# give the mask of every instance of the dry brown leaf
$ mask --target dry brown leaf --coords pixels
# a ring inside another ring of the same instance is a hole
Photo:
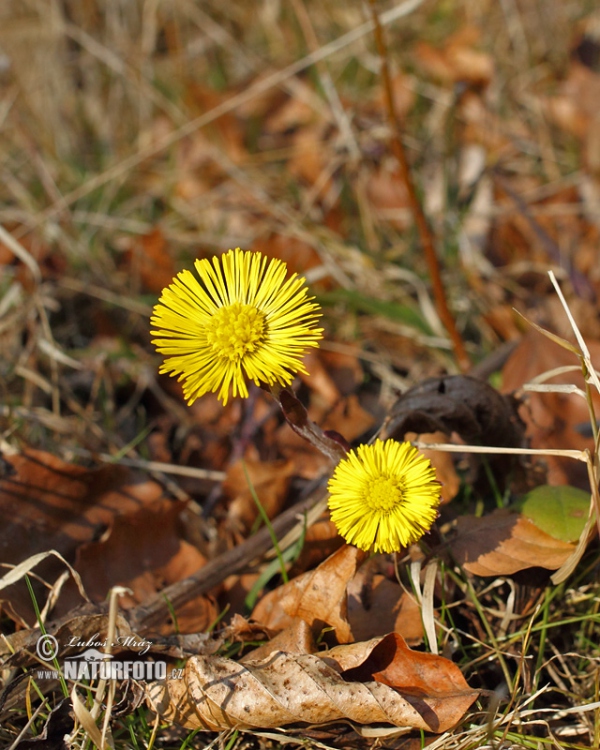
[[[103,601],[111,585],[120,584],[133,589],[135,601],[141,601],[148,595],[153,595],[163,584],[163,577],[173,582],[199,568],[204,562],[201,554],[178,539],[175,520],[183,505],[167,499],[158,483],[148,481],[135,483],[128,470],[112,465],[93,470],[70,464],[44,451],[28,450],[22,454],[5,457],[11,468],[0,480],[0,512],[5,521],[0,533],[3,563],[17,564],[39,552],[54,549],[75,566],[94,600]],[[2,591],[3,607],[16,619],[31,623],[34,619],[30,596],[24,582],[19,582]],[[58,617],[81,601],[75,587],[66,584],[53,613]],[[56,558],[49,558],[36,568],[36,573],[52,585],[65,568]],[[41,603],[45,602],[48,593],[34,583]]]
[[[525,403],[519,412],[527,427],[526,435],[533,449],[549,449],[594,450],[589,425],[589,414],[585,400],[576,394],[528,392],[525,398]],[[541,374],[559,367],[578,364],[577,357],[533,330],[528,334],[506,362],[502,372],[502,390],[506,392],[515,391]],[[581,462],[558,456],[547,456],[542,459],[548,470],[546,483],[553,485],[570,485],[589,490],[589,482],[586,465]],[[584,389],[585,385],[581,372],[573,371],[552,378],[546,382],[552,384],[574,384]],[[586,340],[593,362],[600,362],[600,341]],[[592,398],[597,414],[600,409],[600,395],[592,389]]]
[[[403,638],[397,633],[390,633],[382,638],[363,643],[366,658],[352,668],[345,667],[343,674],[345,679],[364,681],[373,679],[389,686],[409,699],[430,725],[432,730],[438,732],[445,731],[457,723],[478,695],[479,691],[470,689],[458,666],[448,659],[439,656],[410,649]],[[355,644],[349,647],[342,646],[332,649],[327,655],[343,666],[345,659],[344,649],[351,648],[355,660],[358,652],[354,647],[362,644]]]
[[[252,487],[268,517],[273,519],[284,507],[291,478],[294,471],[293,460],[258,461],[247,458],[243,461],[236,462],[229,467],[222,487],[224,494],[231,499],[228,510],[228,518],[234,530],[246,534],[260,515],[253,497]]]
[[[303,381],[311,388],[311,412],[312,418],[316,421],[320,421],[315,415],[314,409],[323,410],[323,413],[334,406],[341,396],[332,378],[323,362],[319,352],[308,352],[304,359],[305,365],[309,374],[301,376]]]
[[[187,578],[206,564],[206,559],[195,547],[179,538],[177,532],[179,516],[185,506],[184,502],[174,502],[164,497],[155,482],[137,486],[137,497],[145,494],[148,501],[136,511],[116,518],[110,529],[100,541],[83,545],[77,550],[75,567],[81,574],[85,590],[93,601],[102,601],[111,587],[117,584],[125,586],[133,592],[120,597],[120,607],[127,609],[151,598],[165,586]],[[220,612],[214,600],[207,596],[196,596],[175,610],[178,633],[204,632],[217,618]],[[174,629],[170,617],[159,631],[169,633]]]
[[[358,397],[353,394],[339,401],[336,405],[328,414],[322,425],[323,430],[334,430],[343,436],[348,442],[352,442],[372,427],[375,422],[375,418],[361,406]]]
[[[363,566],[348,587],[348,619],[354,637],[359,641],[365,641],[392,632],[398,633],[411,645],[417,645],[423,641],[423,627],[420,607],[413,595],[404,591],[398,583],[390,580],[381,574],[374,574],[372,581],[365,580],[365,566]]]
[[[460,488],[460,478],[457,473],[454,464],[453,457],[450,453],[432,449],[432,450],[420,448],[421,453],[429,459],[436,472],[436,478],[441,484],[441,504],[449,503],[457,494]],[[405,434],[404,439],[410,442],[429,443],[444,443],[449,441],[449,437],[446,433],[438,432],[418,434],[409,432]]]
[[[298,558],[293,565],[290,571],[290,579],[295,577],[307,571],[315,568],[344,544],[344,539],[338,534],[336,525],[327,517],[319,520],[307,529],[302,550]]]
[[[390,171],[384,167],[380,167],[369,175],[366,186],[367,197],[374,214],[399,230],[406,230],[412,223],[412,216],[407,189],[399,171]]]
[[[470,516],[461,516],[457,522],[457,536],[449,542],[449,549],[453,559],[471,573],[482,576],[510,575],[526,568],[540,567],[555,571],[564,563],[575,549],[575,545],[554,538],[539,529],[533,522],[521,515],[503,509],[481,518]]]
[[[347,619],[347,602],[346,590],[348,583],[354,576],[358,567],[364,558],[364,553],[351,546],[344,546],[321,564],[313,571],[301,575],[264,596],[257,605],[252,614],[252,619],[273,630],[281,630],[292,625],[296,617],[309,623],[316,637],[325,625],[332,626],[339,643],[349,643],[353,638]]]
[[[159,293],[172,282],[176,274],[175,265],[169,251],[165,237],[160,227],[156,227],[147,234],[137,237],[130,243],[128,256],[128,260],[131,267],[130,273],[139,277],[145,290],[150,292]]]
[[[417,645],[423,642],[424,631],[421,607],[415,597],[415,596],[405,591],[393,609],[396,616],[394,627],[394,632],[400,634],[409,645]]]
[[[302,620],[296,619],[293,624],[276,635],[270,640],[250,652],[240,659],[241,663],[251,662],[255,662],[266,658],[275,652],[280,652],[301,654],[314,653],[317,649],[312,632],[308,624]]]
[[[486,85],[492,78],[494,71],[494,64],[491,56],[474,48],[482,34],[478,29],[472,26],[464,26],[456,33],[450,36],[445,45],[440,49],[422,41],[416,45],[415,56],[419,64],[431,75],[445,82],[452,83],[462,81],[479,86]]]
[[[442,733],[458,722],[480,692],[470,689],[455,664],[441,657],[411,651],[396,633],[365,643],[338,647],[320,656],[309,654],[272,653],[266,659],[242,664],[220,657],[191,657],[185,668],[183,679],[151,684],[147,691],[147,701],[162,718],[190,729],[219,730],[233,728],[273,728],[299,722],[316,725],[343,719],[362,725],[380,723]],[[343,672],[348,661],[356,665],[355,669]],[[351,650],[350,659],[345,658],[344,650]]]

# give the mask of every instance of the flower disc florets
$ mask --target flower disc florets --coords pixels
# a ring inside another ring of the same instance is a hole
[[[297,372],[307,373],[301,360],[308,347],[317,347],[323,331],[316,326],[321,311],[309,296],[305,281],[295,274],[286,280],[287,265],[278,259],[269,260],[259,252],[246,252],[236,249],[228,252],[220,258],[197,260],[194,265],[201,282],[188,270],[181,271],[172,284],[165,288],[151,318],[153,342],[159,353],[168,355],[159,371],[179,376],[189,405],[207,392],[218,392],[218,398],[226,404],[231,393],[235,396],[248,397],[247,379],[255,383],[289,385]]]
[[[328,486],[330,496],[328,502],[332,520],[345,540],[361,549],[387,553],[398,551],[415,542],[428,531],[436,518],[440,497],[440,485],[430,461],[409,443],[390,440],[384,442],[378,440],[372,445],[361,445],[338,464]]]

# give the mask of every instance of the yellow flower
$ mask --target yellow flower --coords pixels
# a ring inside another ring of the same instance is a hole
[[[374,548],[375,552],[395,552],[415,542],[428,531],[436,518],[440,495],[440,485],[430,461],[408,442],[401,443],[390,439],[384,442],[378,440],[372,445],[361,445],[338,464],[328,484],[330,496],[328,501],[331,517],[339,532],[348,542],[363,550]]]
[[[226,404],[230,395],[248,397],[247,379],[257,383],[289,385],[297,372],[307,373],[301,359],[307,347],[316,347],[322,336],[322,329],[314,327],[321,312],[308,293],[304,279],[294,274],[286,281],[287,264],[275,259],[270,261],[259,252],[243,252],[239,248],[211,260],[196,260],[195,267],[202,285],[190,270],[183,270],[163,292],[151,318],[153,340],[158,352],[168,356],[158,371],[178,375],[183,384],[184,395],[189,404],[208,392],[218,392],[218,398]]]

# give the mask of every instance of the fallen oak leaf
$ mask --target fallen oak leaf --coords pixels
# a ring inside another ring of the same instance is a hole
[[[273,728],[300,722],[316,725],[344,719],[360,725],[380,723],[442,733],[457,723],[481,691],[469,689],[457,666],[442,657],[412,652],[397,633],[384,638],[350,646],[340,646],[320,656],[309,654],[294,654],[278,651],[259,661],[242,664],[220,657],[193,657],[189,659],[182,679],[150,684],[147,689],[147,702],[162,718],[189,729],[217,730],[230,729]],[[338,660],[344,662],[344,649],[350,649],[355,658],[360,647],[364,663],[379,646],[381,650],[372,664],[389,666],[397,659],[405,663],[417,659],[415,684],[384,684],[369,666],[366,671],[370,678],[366,683],[351,679],[351,672],[344,673]]]

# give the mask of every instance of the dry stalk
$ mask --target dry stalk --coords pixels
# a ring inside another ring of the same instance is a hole
[[[446,293],[441,277],[440,266],[435,247],[435,240],[419,199],[400,133],[401,129],[395,106],[388,60],[388,54],[379,17],[376,8],[376,0],[369,0],[374,28],[374,35],[381,63],[381,75],[390,129],[390,145],[399,165],[403,181],[406,187],[411,211],[415,221],[427,264],[438,314],[450,337],[458,366],[465,373],[471,366],[471,362],[448,305]]]

